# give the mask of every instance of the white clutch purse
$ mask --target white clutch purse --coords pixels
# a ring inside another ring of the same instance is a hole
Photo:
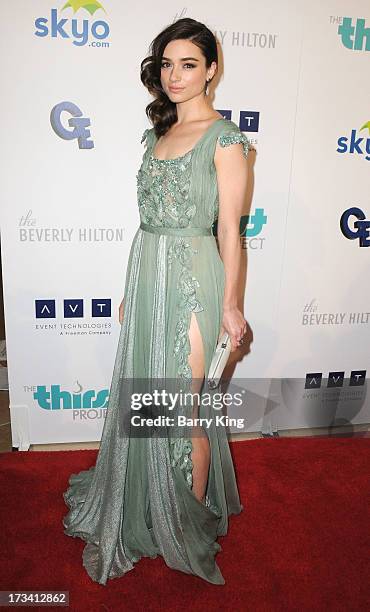
[[[213,356],[207,377],[207,381],[210,388],[213,389],[217,387],[219,383],[220,379],[229,357],[231,349],[231,341],[228,333],[225,332],[218,343]]]

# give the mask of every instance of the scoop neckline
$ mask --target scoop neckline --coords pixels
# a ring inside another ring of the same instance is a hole
[[[162,159],[154,157],[153,153],[155,145],[158,141],[154,131],[154,134],[156,139],[154,144],[152,150],[150,158],[155,161],[162,162],[174,162],[180,159],[182,159],[190,153],[195,150],[209,131],[214,125],[220,121],[226,121],[225,117],[221,117],[215,120],[204,132],[192,148],[182,155],[174,158]]]

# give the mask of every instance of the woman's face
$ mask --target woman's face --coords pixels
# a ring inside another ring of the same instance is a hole
[[[203,93],[206,80],[212,77],[216,68],[216,62],[212,62],[210,68],[206,69],[205,58],[198,46],[186,39],[179,39],[169,42],[164,50],[161,62],[161,83],[164,91],[172,102],[177,103],[183,102]]]

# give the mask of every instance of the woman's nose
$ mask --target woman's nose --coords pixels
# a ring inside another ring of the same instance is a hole
[[[171,82],[177,82],[179,79],[179,73],[178,75],[177,71],[173,71],[171,74],[170,79]]]

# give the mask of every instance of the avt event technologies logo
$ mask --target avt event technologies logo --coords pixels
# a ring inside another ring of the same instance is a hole
[[[339,137],[337,142],[338,146],[336,150],[339,153],[344,153],[364,155],[366,160],[370,160],[370,137],[366,138],[361,136],[357,136],[357,130],[352,128],[350,137],[344,136]],[[368,130],[370,136],[370,121],[367,121],[358,131]]]
[[[343,212],[340,219],[340,228],[343,235],[350,240],[358,240],[358,247],[370,247],[370,220],[367,220],[364,212],[359,207],[351,207]],[[354,216],[356,220],[352,223],[354,230],[350,227],[350,218]]]
[[[358,51],[370,51],[370,27],[365,27],[365,19],[361,18],[357,18],[355,26],[352,25],[352,17],[344,17],[341,24],[338,27],[338,33],[341,38],[342,44],[348,49]],[[363,49],[364,43],[365,41],[365,49]]]
[[[323,376],[322,372],[317,372],[313,373],[307,373],[305,381],[305,389],[316,389],[322,387],[322,380]],[[327,387],[342,387],[345,379],[345,371],[338,371],[336,372],[329,372],[327,380]],[[348,386],[362,386],[365,384],[366,376],[366,370],[355,370],[350,372],[350,377],[348,382]]]
[[[77,140],[79,149],[90,149],[94,148],[94,140],[89,140],[91,133],[88,128],[91,124],[89,117],[83,117],[83,114],[79,107],[73,103],[68,101],[63,101],[53,107],[50,114],[50,122],[53,130],[59,137],[65,140]],[[62,111],[69,113],[73,117],[68,119],[68,125],[73,129],[67,129],[63,124],[61,118]]]
[[[76,380],[77,391],[70,391],[62,389],[60,385],[53,384],[49,386],[43,385],[37,385],[33,397],[39,408],[50,411],[65,410],[71,410],[73,418],[86,419],[95,419],[105,417],[105,412],[101,411],[107,408],[108,404],[109,390],[105,389],[98,391],[91,389],[84,391],[82,385]]]
[[[56,299],[39,299],[35,301],[35,316],[36,320],[34,327],[36,332],[49,333],[58,333],[59,336],[93,336],[111,335],[112,326],[111,315],[111,299],[91,299],[90,304],[91,311],[85,314],[84,309],[84,299],[64,299],[61,311],[57,313],[56,303]]]
[[[110,32],[109,24],[104,20],[96,20],[90,23],[88,19],[64,18],[59,18],[58,9],[52,7],[50,19],[46,17],[40,17],[36,18],[35,23],[36,30],[34,33],[36,37],[42,37],[60,38],[71,40],[75,46],[85,46],[88,42],[90,47],[108,48],[111,44],[106,40]],[[97,10],[102,10],[106,13],[104,7],[96,0],[69,0],[60,10],[62,11],[66,9],[72,8],[74,14],[83,9],[93,16]]]
[[[35,315],[37,319],[56,318],[56,299],[35,299]],[[63,314],[64,318],[84,318],[84,299],[63,299]],[[111,299],[91,299],[91,317],[111,317]]]

